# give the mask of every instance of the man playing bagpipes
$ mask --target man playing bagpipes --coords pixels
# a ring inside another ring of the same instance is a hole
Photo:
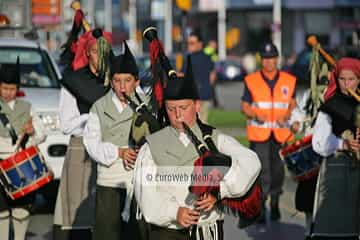
[[[136,217],[136,207],[135,198],[133,198],[133,187],[132,183],[133,173],[133,169],[138,151],[132,140],[132,131],[134,127],[133,123],[136,117],[134,105],[138,107],[147,101],[143,93],[135,91],[139,85],[138,70],[135,60],[124,40],[124,54],[114,57],[111,62],[111,85],[112,89],[92,106],[87,124],[84,133],[84,143],[89,154],[97,163],[96,212],[96,216],[94,232],[94,239],[99,240],[103,239],[104,237],[108,240],[131,239],[138,239],[139,232]]]
[[[215,129],[206,138],[210,137],[219,151],[217,163],[213,157],[204,162],[204,166],[221,163],[226,170],[223,177],[213,185],[199,189],[195,184],[189,189],[191,182],[191,176],[194,169],[194,164],[199,157],[197,149],[184,130],[184,125],[188,126],[197,138],[202,139],[202,128],[212,128],[201,123],[196,116],[200,106],[196,85],[192,77],[191,64],[189,64],[186,75],[169,81],[164,94],[166,111],[169,117],[170,125],[151,135],[146,137],[147,142],[140,149],[135,165],[135,195],[141,211],[145,219],[150,225],[150,239],[223,239],[223,212],[218,204],[223,198],[237,198],[245,195],[254,184],[261,169],[260,162],[255,153],[244,147],[231,137],[223,134]],[[176,181],[169,181],[161,182],[156,180],[168,176],[174,176],[174,174],[180,176],[189,176],[184,182]],[[260,200],[258,206],[260,211]]]
[[[16,95],[19,89],[20,81],[19,57],[16,64],[2,64],[0,70],[0,162],[5,159],[16,153],[18,147],[32,146],[40,143],[44,141],[46,136],[44,127],[35,112],[30,103],[16,98]],[[0,238],[5,240],[10,239],[10,226],[13,226],[14,240],[25,240],[26,231],[28,226],[30,215],[30,209],[35,197],[34,192],[15,200],[11,200],[5,193],[4,178],[3,172],[0,172],[1,181],[0,188]]]
[[[312,143],[313,148],[316,152],[325,157],[320,168],[316,190],[313,215],[312,239],[358,239],[359,235],[360,219],[360,164],[359,160],[360,145],[359,141],[360,137],[360,115],[359,96],[353,93],[358,92],[360,81],[360,60],[352,58],[341,58],[336,64],[334,69],[331,73],[330,81],[324,96],[325,102],[321,106],[315,122]]]
[[[105,95],[109,88],[109,77],[110,73],[109,60],[111,49],[111,34],[100,29],[94,29],[83,34],[77,41],[72,44],[71,50],[74,57],[71,61],[70,68],[66,70],[63,75],[59,109],[60,127],[63,133],[71,136],[63,167],[59,190],[56,205],[54,217],[54,239],[72,239],[73,236],[77,239],[91,239],[91,231],[94,224],[95,208],[95,194],[96,164],[90,158],[83,144],[83,131],[89,116],[89,111],[92,105],[100,98]]]

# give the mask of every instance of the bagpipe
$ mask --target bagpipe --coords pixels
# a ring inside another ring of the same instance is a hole
[[[15,200],[23,197],[35,191],[53,180],[53,173],[46,163],[38,147],[36,146],[25,147],[29,139],[29,135],[24,133],[18,140],[18,138],[14,130],[10,124],[4,113],[0,113],[0,121],[8,130],[14,146],[15,144],[15,151],[7,158],[0,160],[0,182],[9,198]]]
[[[231,157],[218,151],[217,147],[211,137],[214,128],[201,122],[198,118],[197,123],[203,135],[204,143],[200,141],[188,126],[183,122],[184,131],[189,137],[192,143],[194,144],[199,155],[199,158],[195,161],[191,185],[188,190],[197,196],[201,196],[206,193],[209,193],[216,197],[219,201],[219,208],[223,211],[240,217],[239,227],[243,228],[256,221],[261,214],[262,192],[260,185],[256,181],[245,196],[238,198],[227,198],[221,199],[220,194],[220,183],[232,165],[232,161]]]
[[[130,107],[134,112],[135,114],[131,128],[131,131],[129,137],[129,142],[132,147],[137,148],[143,145],[146,141],[145,137],[161,129],[161,125],[154,115],[145,103],[141,99],[135,90],[135,96],[139,104],[138,104],[127,95],[124,92],[123,95],[127,101]]]
[[[151,71],[144,71],[140,73],[140,85],[150,89],[147,94],[150,98],[149,104],[145,104],[140,98],[139,96],[135,91],[135,96],[138,103],[137,103],[125,94],[123,94],[129,105],[135,113],[130,135],[129,138],[129,145],[139,147],[145,143],[145,137],[150,134],[155,132],[168,125],[169,123],[166,111],[164,105],[164,89],[166,88],[168,81],[176,81],[177,79],[176,71],[173,69],[167,56],[165,55],[162,44],[157,35],[157,31],[153,26],[145,29],[143,33],[144,38],[150,42],[150,49]],[[166,77],[164,74],[166,71]]]
[[[167,115],[165,110],[164,103],[164,90],[167,86],[168,81],[177,81],[177,74],[173,67],[172,67],[168,58],[165,54],[162,43],[158,38],[157,31],[155,27],[150,27],[145,29],[143,33],[144,38],[148,40],[150,44],[149,48],[151,67],[152,79],[153,77],[152,86],[152,95],[155,101],[154,108],[157,113],[157,118],[163,127],[169,124]]]
[[[84,12],[82,11],[80,1],[76,0],[71,3],[71,7],[75,12],[72,28],[70,32],[66,43],[61,46],[62,50],[60,57],[60,63],[71,69],[75,71],[87,65],[84,59],[87,59],[86,53],[86,49],[87,41],[92,38],[96,39],[98,59],[97,68],[96,70],[99,78],[104,80],[104,85],[108,86],[110,80],[109,77],[110,74],[109,67],[111,51],[111,34],[103,31],[99,28],[95,29],[91,29],[90,25],[86,20]]]
[[[307,39],[307,43],[311,46],[317,49],[319,52],[329,64],[333,67],[337,66],[336,65],[336,62],[333,57],[324,50],[320,45],[320,44],[315,36],[311,36]],[[355,98],[358,102],[360,102],[359,89],[359,87],[355,93],[352,89],[347,89],[347,90],[351,96]]]
[[[61,46],[62,52],[60,56],[60,64],[67,65],[71,65],[72,62],[74,58],[76,50],[76,44],[78,40],[80,33],[83,31],[87,32],[91,30],[90,25],[85,19],[85,15],[81,8],[81,5],[79,1],[73,1],[70,6],[75,11],[72,28],[69,34],[67,41]]]
[[[75,21],[77,26],[79,26],[79,24],[80,20],[83,27],[86,32],[90,31],[91,29],[90,25],[85,18],[84,15],[83,11],[81,10],[81,6],[80,1],[76,0],[71,3],[71,8],[76,11],[75,17],[76,21]]]

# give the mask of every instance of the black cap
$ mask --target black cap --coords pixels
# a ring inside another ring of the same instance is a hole
[[[125,47],[124,54],[117,56],[113,56],[111,60],[111,65],[110,69],[111,75],[112,76],[117,73],[127,73],[131,74],[137,78],[138,76],[138,68],[136,62],[136,61],[129,48],[125,40],[123,43],[124,49]]]
[[[273,43],[269,42],[266,43],[261,46],[260,51],[260,56],[263,58],[279,57],[279,53],[277,48]]]
[[[165,90],[165,100],[176,100],[189,99],[198,100],[199,98],[198,89],[194,78],[193,77],[192,67],[190,55],[188,55],[187,60],[187,68],[186,73],[184,77],[178,77],[175,79],[170,79],[167,86]]]
[[[0,82],[9,84],[13,84],[20,85],[20,68],[19,57],[17,57],[17,61],[16,64],[1,64],[0,73]]]

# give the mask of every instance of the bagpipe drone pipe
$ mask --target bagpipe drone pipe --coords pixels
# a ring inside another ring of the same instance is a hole
[[[232,161],[231,157],[220,152],[218,150],[214,142],[211,137],[214,128],[201,122],[199,119],[196,119],[203,136],[204,143],[202,143],[184,122],[183,125],[185,132],[189,137],[192,143],[194,144],[199,155],[199,158],[195,161],[193,173],[194,176],[202,176],[192,178],[192,182],[189,191],[197,196],[201,196],[206,193],[209,193],[218,198],[218,206],[223,211],[240,217],[239,226],[241,228],[245,227],[256,221],[261,214],[262,196],[262,191],[260,186],[257,181],[253,185],[245,196],[237,198],[225,198],[221,199],[220,194],[220,183],[232,165]]]
[[[71,70],[76,71],[86,65],[88,61],[86,60],[87,56],[86,50],[88,42],[92,39],[96,39],[97,49],[98,61],[96,70],[99,78],[104,80],[104,85],[107,86],[110,80],[109,77],[109,68],[111,51],[111,47],[112,37],[111,33],[103,31],[99,28],[91,29],[90,25],[87,21],[81,7],[80,1],[76,0],[71,2],[71,7],[75,12],[72,28],[70,32],[66,43],[61,46],[62,50],[60,57],[60,62],[65,68],[64,72]]]
[[[86,21],[84,13],[81,8],[80,2],[78,1],[73,1],[71,4],[71,8],[75,11],[72,28],[69,34],[67,41],[61,47],[62,51],[60,57],[60,64],[64,65],[65,66],[70,66],[74,58],[76,49],[76,45],[81,32],[85,32],[90,31],[90,24]]]
[[[152,83],[152,95],[154,99],[154,106],[153,106],[157,113],[157,118],[163,127],[169,124],[167,115],[165,110],[164,103],[164,90],[167,86],[168,81],[176,81],[178,77],[176,72],[173,67],[172,67],[168,58],[164,52],[163,46],[157,35],[157,31],[155,27],[150,27],[145,29],[143,33],[144,38],[148,40],[150,44],[149,49],[151,65]],[[176,89],[171,90],[176,92]]]

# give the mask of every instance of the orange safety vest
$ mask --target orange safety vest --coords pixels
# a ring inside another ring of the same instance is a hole
[[[270,137],[272,131],[276,140],[281,143],[292,140],[293,136],[288,126],[280,126],[276,120],[280,117],[286,114],[295,89],[296,79],[294,76],[284,72],[279,71],[279,77],[272,91],[261,75],[260,70],[245,77],[245,83],[250,92],[253,101],[251,105],[252,110],[257,113],[260,113],[267,116],[267,122],[259,122],[253,119],[249,119],[247,123],[247,136],[250,141],[261,142],[268,140]]]

